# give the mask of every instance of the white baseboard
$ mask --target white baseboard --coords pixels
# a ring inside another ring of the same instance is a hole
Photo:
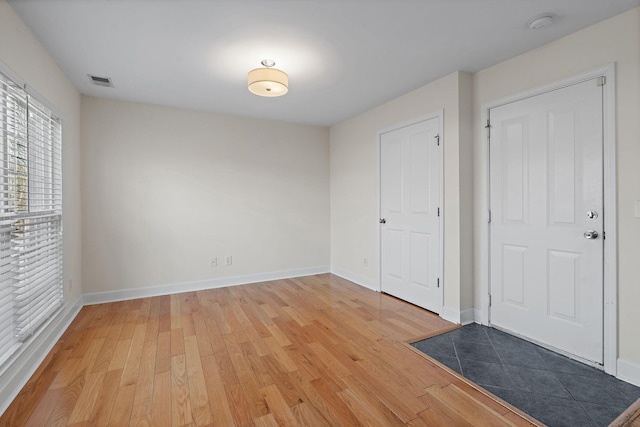
[[[7,368],[0,373],[0,416],[4,413],[9,406],[69,326],[83,305],[81,296],[75,303],[64,306],[60,312],[50,320],[41,332],[33,337],[15,354],[11,356],[12,361],[7,364]]]
[[[344,270],[338,268],[332,267],[330,273],[339,276],[345,279],[363,287],[379,292],[380,290],[377,285],[373,283],[373,281],[358,276]]]
[[[470,324],[475,322],[475,309],[467,309],[460,312],[456,310],[448,308],[445,306],[442,312],[441,317],[446,320],[453,323],[465,325]]]
[[[329,266],[314,267],[282,271],[220,278],[155,286],[140,288],[134,288],[85,294],[83,298],[85,305],[89,305],[134,299],[151,297],[225,287],[275,280],[307,276],[311,275],[329,273]]]
[[[443,308],[441,316],[443,319],[456,324],[460,324],[461,322],[461,314],[459,311],[448,308],[445,306]]]
[[[474,322],[478,324],[483,324],[482,321],[482,310],[477,308],[475,308],[473,309],[474,315]],[[484,326],[489,326],[487,325],[486,325]]]
[[[468,310],[463,310],[460,314],[460,323],[463,325],[467,325],[475,322],[475,313],[474,309],[466,309]]]
[[[621,380],[625,381],[634,385],[640,387],[640,365],[618,358],[617,361],[617,378]]]

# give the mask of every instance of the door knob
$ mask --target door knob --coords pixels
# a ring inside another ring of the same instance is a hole
[[[593,230],[589,230],[584,233],[584,237],[591,240],[596,239],[599,235],[597,231]]]
[[[385,224],[386,223],[386,219],[385,218],[382,218],[378,221],[382,224]]]

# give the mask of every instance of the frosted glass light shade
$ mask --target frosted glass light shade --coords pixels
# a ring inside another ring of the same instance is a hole
[[[272,97],[282,96],[288,92],[288,75],[284,72],[280,70],[272,68],[260,68],[252,70],[248,74],[248,87],[249,91],[259,96]]]

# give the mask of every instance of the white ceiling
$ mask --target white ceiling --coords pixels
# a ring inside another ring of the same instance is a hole
[[[323,125],[332,125],[457,70],[474,72],[640,5],[640,0],[8,0],[15,10],[53,57],[81,93],[95,96],[248,116],[275,120]],[[247,72],[266,58],[276,60],[276,66],[290,74],[290,92],[279,98],[262,98],[251,94],[246,87]],[[533,17],[550,11],[556,17],[554,25],[538,31],[528,30],[527,22]],[[87,73],[112,78],[115,88],[107,88],[91,85]]]

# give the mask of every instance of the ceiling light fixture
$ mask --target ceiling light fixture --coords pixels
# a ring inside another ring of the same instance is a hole
[[[538,30],[550,26],[553,22],[554,18],[552,14],[547,13],[547,14],[540,15],[534,18],[529,21],[528,25],[531,30]]]
[[[275,64],[274,60],[266,59],[260,62],[265,67],[252,70],[248,73],[248,90],[257,96],[272,97],[282,96],[288,92],[288,75],[284,72],[278,69],[272,68]]]

